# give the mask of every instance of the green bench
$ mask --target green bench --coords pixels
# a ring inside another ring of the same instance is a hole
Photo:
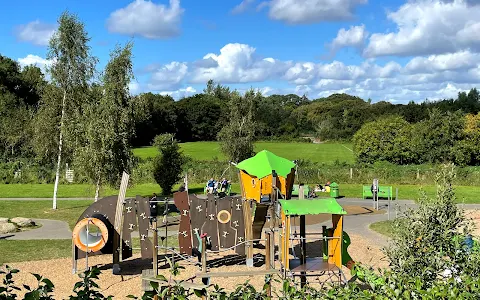
[[[293,185],[292,194],[290,195],[299,197],[299,185],[297,184],[295,184]],[[309,186],[308,185],[304,185],[303,187],[304,195],[307,199],[308,198],[310,190]]]
[[[379,186],[378,194],[378,198],[389,198],[387,197],[393,198],[392,190],[393,190],[392,186]],[[362,197],[363,199],[372,198],[373,198],[373,194],[371,190],[371,186],[363,186]]]

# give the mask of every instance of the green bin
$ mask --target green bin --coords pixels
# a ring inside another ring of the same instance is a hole
[[[330,184],[330,197],[334,198],[338,198],[339,196],[339,185],[336,183],[334,182]]]

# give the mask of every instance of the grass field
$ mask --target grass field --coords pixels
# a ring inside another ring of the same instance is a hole
[[[47,198],[52,197],[53,189],[53,184],[8,184],[6,185],[0,185],[0,198]],[[89,185],[77,184],[59,185],[58,198],[93,198],[94,194],[94,187]],[[435,186],[403,185],[393,185],[393,192],[395,195],[395,188],[399,187],[399,200],[415,200],[419,198],[421,188],[430,196],[435,196]],[[480,197],[478,193],[478,189],[474,186],[456,186],[456,193],[458,202],[473,203],[480,203]],[[162,194],[160,187],[155,184],[140,184],[127,189],[127,197],[133,197],[137,195],[148,196],[154,193],[158,195]],[[349,198],[361,198],[362,194],[362,184],[340,184],[340,195]],[[189,193],[203,193],[204,184],[191,184],[189,187]],[[101,191],[101,197],[118,194],[117,190],[107,188]],[[232,192],[237,193],[241,192],[239,184],[233,184],[232,188]],[[5,201],[0,201],[0,217],[2,217],[3,208]],[[177,185],[174,190],[179,187]]]
[[[377,232],[383,235],[390,237],[392,236],[392,221],[387,221],[389,220],[385,221],[382,221],[370,224],[369,228],[372,230]]]
[[[306,143],[259,142],[255,143],[255,152],[266,149],[278,155],[292,160],[299,159],[304,159],[316,162],[333,162],[337,160],[341,162],[353,163],[354,159],[351,144],[338,144],[330,143],[320,144]],[[179,144],[186,155],[194,159],[207,161],[216,158],[220,160],[226,159],[220,150],[220,146],[218,142],[192,142]],[[159,151],[154,147],[142,147],[133,150],[135,156],[143,159],[156,156]]]

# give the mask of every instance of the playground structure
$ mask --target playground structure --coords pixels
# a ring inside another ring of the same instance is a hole
[[[299,279],[302,286],[308,282],[308,278],[323,278],[321,282],[345,282],[342,265],[351,269],[354,263],[346,251],[350,241],[343,229],[344,216],[346,212],[333,198],[323,199],[304,199],[304,186],[299,186],[299,199],[291,199],[295,174],[295,163],[264,150],[237,165],[241,189],[240,195],[232,196],[198,195],[188,194],[188,190],[174,193],[173,201],[180,213],[177,248],[167,246],[168,228],[168,209],[164,210],[160,227],[165,227],[165,236],[158,241],[157,204],[162,202],[167,209],[170,201],[153,200],[139,196],[134,199],[125,199],[125,192],[128,181],[128,175],[124,174],[119,196],[106,197],[92,204],[80,217],[74,229],[72,238],[73,248],[74,273],[77,269],[76,261],[80,258],[86,257],[88,266],[88,255],[113,254],[113,274],[121,273],[120,262],[132,256],[131,232],[139,230],[141,255],[143,259],[153,259],[153,269],[145,273],[144,281],[158,281],[159,251],[163,251],[163,258],[171,254],[172,259],[180,259],[200,266],[200,271],[185,284],[201,288],[207,286],[210,278],[277,274],[284,278]],[[244,259],[245,264],[253,269],[243,272],[215,272],[209,264],[209,255],[231,254]],[[305,215],[330,214],[332,218],[332,227],[322,226],[322,232],[306,232]],[[265,269],[254,268],[254,245],[264,244],[264,260]],[[315,241],[309,245],[322,254],[316,257],[307,251],[307,241]],[[94,234],[89,233],[89,224],[96,225],[101,233]],[[194,278],[202,278],[202,285],[193,283]],[[298,235],[296,222],[300,218]],[[149,232],[153,234],[153,242],[149,237]]]

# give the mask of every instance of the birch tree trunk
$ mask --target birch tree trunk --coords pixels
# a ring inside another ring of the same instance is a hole
[[[97,179],[96,188],[95,196],[95,200],[93,201],[97,202],[99,195],[100,183],[100,179]]]
[[[61,160],[63,141],[63,134],[64,118],[65,110],[66,94],[66,90],[64,90],[64,93],[62,101],[62,108],[60,125],[59,142],[58,153],[57,164],[55,180],[54,188],[53,203],[53,209],[57,209],[57,196],[59,180],[60,168],[61,164]]]

